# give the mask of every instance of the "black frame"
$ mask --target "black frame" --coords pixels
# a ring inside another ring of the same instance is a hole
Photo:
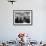
[[[33,11],[31,10],[13,10],[13,25],[19,25],[17,26],[21,25],[26,26],[24,25],[28,26],[26,25],[32,25],[33,23]],[[14,21],[14,15],[15,11],[31,11],[31,24],[15,24]]]

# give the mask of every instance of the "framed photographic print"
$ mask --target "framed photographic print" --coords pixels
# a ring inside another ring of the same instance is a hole
[[[32,10],[13,10],[13,24],[16,25],[32,25]]]

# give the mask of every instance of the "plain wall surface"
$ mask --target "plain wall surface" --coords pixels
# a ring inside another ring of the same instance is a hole
[[[9,0],[0,0],[0,41],[3,40],[15,40],[15,38],[16,38],[18,33],[21,32],[26,32],[30,34],[31,36],[30,35],[31,39],[39,41],[44,40],[42,41],[46,40],[46,0],[16,0],[16,1],[13,5],[9,2],[7,1]],[[13,10],[31,10],[32,8],[33,14],[33,21],[32,19],[33,22],[32,26],[14,26],[13,23]]]

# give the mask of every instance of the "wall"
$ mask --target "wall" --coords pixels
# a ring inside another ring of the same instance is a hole
[[[42,41],[46,40],[46,1],[44,0],[17,0],[16,3],[15,2],[13,6],[10,2],[9,2],[6,0],[0,0],[0,40],[12,40],[10,39],[14,40],[15,40],[15,39],[17,36],[18,32],[26,32],[31,34],[31,38],[34,40],[41,41],[39,40],[44,40]],[[21,10],[22,8],[22,10],[27,9],[25,10],[30,9],[28,10],[32,9],[33,11],[33,22],[32,26],[14,26],[13,23],[13,10],[17,10],[16,9],[20,10],[19,9]]]

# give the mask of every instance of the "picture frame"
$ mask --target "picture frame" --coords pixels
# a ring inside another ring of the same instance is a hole
[[[33,18],[32,15],[33,15],[32,12],[33,14],[32,10],[13,10],[13,25],[32,25],[32,21],[33,23],[32,18]]]

